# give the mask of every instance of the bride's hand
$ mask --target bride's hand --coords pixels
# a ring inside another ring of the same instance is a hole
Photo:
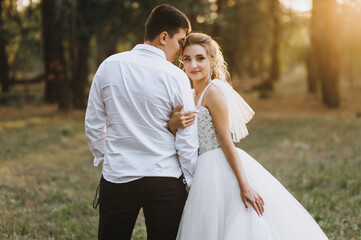
[[[258,215],[258,216],[263,215],[264,211],[264,201],[260,195],[252,188],[248,185],[248,186],[241,188],[241,196],[242,200],[245,205],[246,209],[250,208],[249,207],[249,204],[254,208]]]
[[[193,124],[195,120],[195,115],[197,112],[198,111],[194,111],[180,112],[183,107],[183,105],[180,105],[175,108],[171,118],[168,122],[168,126],[169,130],[174,134],[172,135],[176,135],[176,133],[177,129],[184,128],[189,126]]]

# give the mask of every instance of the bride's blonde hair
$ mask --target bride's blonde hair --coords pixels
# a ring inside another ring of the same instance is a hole
[[[182,59],[183,55],[183,51],[187,46],[197,44],[201,45],[205,49],[210,60],[212,70],[212,74],[211,79],[218,79],[227,82],[230,80],[230,75],[227,69],[227,64],[224,60],[224,58],[218,43],[206,34],[202,33],[192,33],[187,36],[179,61],[181,64],[181,68],[183,68],[183,64]]]

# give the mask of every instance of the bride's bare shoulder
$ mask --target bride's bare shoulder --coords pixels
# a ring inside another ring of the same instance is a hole
[[[208,108],[212,105],[217,104],[218,106],[218,104],[222,105],[225,104],[222,93],[221,92],[218,87],[212,84],[212,85],[209,86],[204,95],[204,103]]]

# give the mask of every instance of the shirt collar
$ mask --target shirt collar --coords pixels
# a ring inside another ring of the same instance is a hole
[[[144,50],[152,52],[156,54],[165,59],[166,59],[166,56],[163,50],[160,49],[148,44],[138,44],[131,50],[142,50],[140,51]]]

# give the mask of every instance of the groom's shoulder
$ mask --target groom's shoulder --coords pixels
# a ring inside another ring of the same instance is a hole
[[[106,58],[103,62],[118,61],[125,60],[131,55],[131,51],[125,51],[123,52],[117,53],[110,56]]]
[[[166,72],[169,76],[177,82],[182,81],[186,81],[188,78],[184,71],[182,70],[178,67],[172,63],[168,61],[164,60],[164,61],[161,67],[160,65],[162,71]]]
[[[99,66],[98,69],[98,71],[105,71],[105,69],[109,69],[110,66],[110,68],[114,65],[111,63],[122,62],[123,62],[127,60],[130,55],[130,51],[124,51],[126,52],[122,52],[114,54],[109,56],[105,59],[103,61]]]
[[[185,72],[183,71],[178,67],[172,63],[170,62],[165,60],[164,63],[164,70],[168,71],[171,74],[182,77],[186,76]]]
[[[129,63],[127,64],[137,66],[143,69],[153,69],[150,71],[156,72],[162,75],[166,74],[168,79],[175,82],[175,84],[179,84],[188,81],[188,78],[184,71],[172,63],[164,59],[155,59],[154,58],[152,62],[149,58],[144,58],[138,54],[133,51],[127,51],[115,54],[114,54],[105,59],[102,63],[103,67],[108,63],[115,62]]]

